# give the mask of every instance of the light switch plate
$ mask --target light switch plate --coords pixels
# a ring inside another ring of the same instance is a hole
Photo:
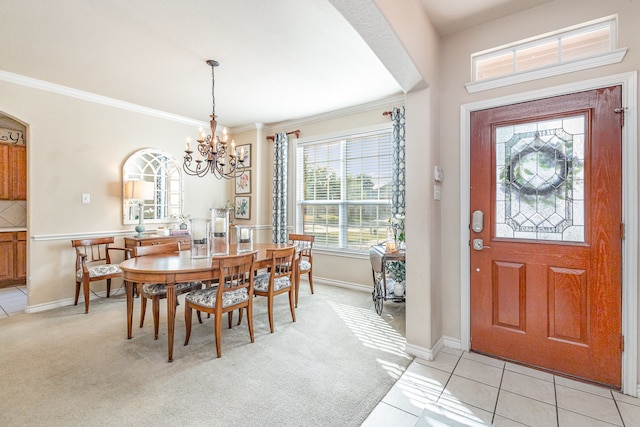
[[[82,193],[82,203],[85,204],[89,204],[90,202],[90,193]]]

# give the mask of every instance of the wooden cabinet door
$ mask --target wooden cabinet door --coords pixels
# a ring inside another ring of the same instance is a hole
[[[27,185],[26,187],[27,179],[26,156],[26,146],[10,146],[9,159],[12,169],[11,176],[11,200],[27,200]]]
[[[27,264],[26,260],[27,256],[27,251],[26,232],[18,232],[17,235],[18,239],[16,243],[16,279],[26,279],[26,268]]]
[[[0,281],[14,279],[14,272],[15,274],[14,265],[14,242],[10,240],[8,241],[3,241],[3,234],[7,234],[10,239],[12,239],[12,233],[0,233]]]
[[[7,144],[0,144],[0,200],[7,200],[11,199],[10,170],[9,152],[10,146]]]
[[[27,171],[26,168],[26,146],[18,146],[6,144],[0,144],[0,200],[26,200],[27,193],[26,182]]]

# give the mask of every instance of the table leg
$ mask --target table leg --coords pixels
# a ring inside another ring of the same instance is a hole
[[[132,330],[133,308],[133,283],[129,281],[125,281],[126,298],[127,314],[127,339],[132,339]]]
[[[176,307],[176,292],[175,283],[171,284],[167,284],[167,293],[166,298],[167,302],[168,324],[168,362],[172,362],[173,352],[173,346],[175,325]]]

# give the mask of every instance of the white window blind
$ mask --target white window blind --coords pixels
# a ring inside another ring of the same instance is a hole
[[[392,166],[392,127],[381,130],[350,135],[301,144],[297,150],[297,231],[315,235],[314,247],[355,251],[368,250],[370,246],[385,239],[391,208]]]

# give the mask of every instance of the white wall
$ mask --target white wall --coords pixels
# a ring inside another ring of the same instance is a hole
[[[433,199],[433,167],[440,164],[439,109],[439,67],[440,39],[418,1],[376,0],[376,3],[395,31],[423,78],[423,83],[406,95],[406,171],[407,177],[406,202],[407,290],[406,328],[407,350],[428,359],[432,354],[432,350],[442,335],[443,293],[440,245],[441,235],[441,202]],[[450,173],[445,170],[445,182]]]
[[[197,127],[146,115],[106,106],[12,83],[0,82],[0,111],[17,118],[28,125],[29,137],[27,142],[28,186],[27,222],[28,232],[28,310],[35,310],[66,304],[73,298],[75,286],[74,271],[75,256],[70,243],[71,237],[94,233],[117,233],[132,230],[132,226],[122,226],[121,171],[124,160],[136,150],[149,147],[160,148],[181,160],[186,135],[196,135]],[[203,178],[185,177],[185,212],[195,216],[207,216],[210,209],[228,199],[228,187],[212,177]],[[81,193],[91,193],[91,204],[81,204]]]

